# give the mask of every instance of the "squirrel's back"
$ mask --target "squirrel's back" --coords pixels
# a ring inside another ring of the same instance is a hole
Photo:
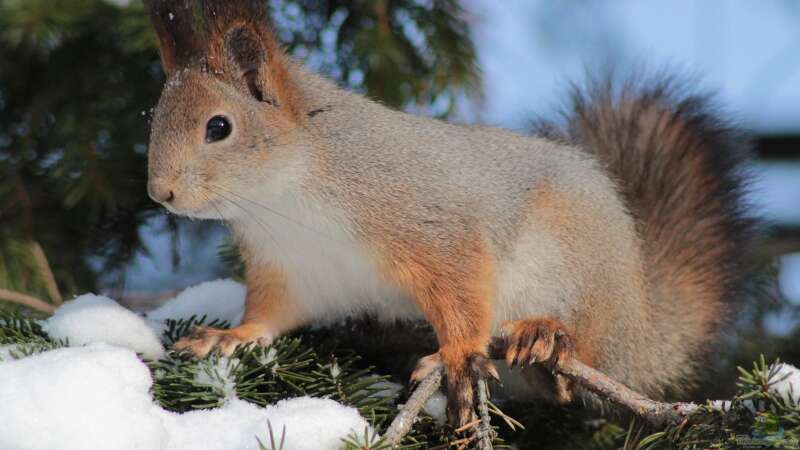
[[[603,82],[574,93],[564,129],[543,124],[541,136],[533,138],[495,129],[457,126],[388,110],[365,99],[346,98],[342,104],[345,114],[319,117],[323,133],[360,124],[369,128],[337,137],[318,147],[331,149],[325,167],[335,199],[354,209],[352,217],[373,217],[378,210],[386,221],[377,234],[380,240],[395,233],[401,241],[438,245],[432,241],[467,234],[477,226],[496,257],[494,323],[536,316],[556,316],[572,328],[587,360],[632,386],[655,395],[690,385],[727,312],[726,300],[735,297],[746,272],[742,258],[753,227],[742,211],[740,164],[744,156],[742,141],[711,113],[706,97],[681,94],[669,81],[614,86]]]
[[[642,242],[642,255],[649,297],[654,315],[652,334],[658,337],[658,351],[642,355],[663,366],[673,379],[666,385],[677,391],[683,390],[674,383],[694,380],[704,352],[713,341],[730,312],[729,308],[744,292],[743,283],[748,272],[745,254],[753,234],[754,221],[746,216],[742,197],[745,184],[742,163],[746,155],[744,139],[715,115],[708,96],[686,94],[687,90],[673,78],[615,84],[611,81],[595,82],[584,90],[574,89],[564,130],[546,123],[541,126],[542,134],[551,138],[574,143],[597,157],[616,182],[631,214]]]

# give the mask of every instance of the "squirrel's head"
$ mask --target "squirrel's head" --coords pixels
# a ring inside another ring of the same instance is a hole
[[[152,21],[158,36],[162,63],[168,78],[153,117],[149,154],[149,173],[148,192],[152,198],[176,213],[205,218],[226,218],[228,208],[254,181],[269,175],[269,170],[279,170],[292,137],[298,129],[299,94],[289,75],[289,62],[269,28],[265,0],[151,0],[148,4]]]

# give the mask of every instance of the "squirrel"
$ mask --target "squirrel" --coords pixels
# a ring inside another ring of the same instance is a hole
[[[230,354],[238,344],[254,342],[266,345],[282,334],[309,323],[368,311],[384,319],[422,318],[433,327],[439,351],[421,359],[411,378],[417,380],[443,367],[447,382],[448,418],[455,427],[470,423],[475,411],[474,382],[498,376],[486,350],[491,337],[501,333],[508,342],[507,363],[522,370],[532,389],[557,402],[571,401],[575,388],[547,368],[573,357],[646,394],[659,398],[690,385],[727,312],[725,299],[738,294],[742,281],[742,258],[752,228],[742,209],[741,139],[709,110],[705,97],[685,94],[669,79],[650,83],[597,83],[574,94],[563,126],[544,124],[536,137],[485,127],[457,125],[395,111],[309,71],[287,54],[273,33],[264,0],[148,0],[148,10],[158,38],[161,61],[168,78],[153,116],[149,150],[148,194],[174,214],[227,222],[246,262],[246,309],[241,324],[228,330],[201,327],[175,345],[202,357],[213,351]]]

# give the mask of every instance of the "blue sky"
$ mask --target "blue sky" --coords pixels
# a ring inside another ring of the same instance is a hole
[[[483,121],[511,128],[524,127],[524,120],[534,112],[546,113],[558,100],[566,80],[580,79],[585,70],[610,65],[626,69],[643,65],[650,68],[676,67],[701,81],[702,88],[718,92],[718,98],[727,111],[746,127],[761,132],[778,132],[800,129],[800,16],[800,2],[786,1],[703,0],[637,1],[633,0],[597,1],[505,0],[468,0],[465,4],[470,13],[486,84],[486,104],[479,116]]]

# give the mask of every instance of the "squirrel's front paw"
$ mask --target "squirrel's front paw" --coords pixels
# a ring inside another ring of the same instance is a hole
[[[552,367],[572,357],[575,350],[573,341],[565,326],[559,321],[549,318],[540,318],[507,322],[503,324],[502,331],[506,344],[506,360],[510,367],[531,365],[535,363],[548,364]]]
[[[177,341],[174,346],[175,351],[188,351],[200,358],[204,358],[213,351],[217,351],[224,356],[230,356],[238,345],[246,344],[255,342],[263,346],[269,345],[273,338],[269,333],[267,327],[260,324],[243,324],[237,327],[229,329],[218,329],[201,326],[196,327],[190,334]]]

